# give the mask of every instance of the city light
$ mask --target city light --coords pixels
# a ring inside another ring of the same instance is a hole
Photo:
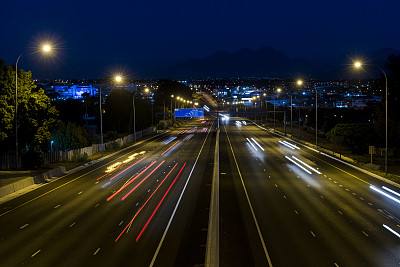
[[[51,48],[51,46],[47,44],[43,45],[43,51],[46,52],[50,52]]]

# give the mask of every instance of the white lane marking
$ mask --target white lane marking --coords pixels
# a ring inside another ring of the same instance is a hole
[[[372,206],[373,204],[369,202],[368,205]]]
[[[275,185],[276,189],[278,186],[276,183]]]
[[[100,182],[98,181],[97,180],[95,184],[98,184]]]
[[[339,267],[340,266],[336,263],[334,263],[335,267]]]
[[[83,193],[83,191],[81,191],[77,194],[79,195]]]
[[[150,192],[152,190],[150,189],[146,192]]]
[[[95,208],[99,206],[99,204],[97,204],[96,203]]]
[[[383,227],[384,227],[388,230],[394,234],[398,237],[400,238],[400,234],[392,229],[388,226],[384,224],[383,223]]]
[[[96,255],[100,250],[100,248],[98,248],[94,253],[93,255]]]
[[[294,210],[297,215],[299,214],[297,210]]]
[[[334,181],[335,185],[337,182],[338,181]]]
[[[287,197],[284,195],[283,197],[286,199]]]
[[[56,209],[60,207],[62,205],[58,205],[53,208]]]
[[[360,200],[364,200],[364,198],[360,197]]]
[[[365,236],[369,237],[369,236],[366,232],[362,231],[362,232]]]
[[[342,216],[343,214],[339,209],[338,211]]]
[[[219,173],[222,175],[226,175],[228,173],[223,172]]]
[[[332,180],[332,178],[327,178],[330,180]]]
[[[343,185],[341,184],[338,186],[343,187]]]
[[[325,178],[327,178],[327,175],[324,175]]]
[[[139,203],[140,202],[136,203],[136,206],[140,205],[139,204]]]
[[[73,227],[76,223],[75,221],[74,223],[72,223],[69,227],[69,228]]]
[[[21,225],[20,229],[24,229],[26,227],[30,225],[28,224],[26,224],[22,226]]]
[[[317,236],[312,232],[314,231],[310,231],[314,238],[315,237]]]
[[[122,220],[119,225],[120,227],[123,223],[123,222]]]
[[[311,187],[309,186],[311,185],[307,184],[308,187]]]
[[[325,198],[321,195],[320,197],[323,199]]]
[[[352,193],[355,197],[357,194],[353,192],[354,193]]]
[[[30,256],[32,257],[36,256],[40,251],[41,253],[41,250],[36,251],[33,255]]]

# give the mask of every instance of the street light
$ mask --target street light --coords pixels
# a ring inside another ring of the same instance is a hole
[[[299,108],[298,106],[299,114],[298,122],[299,128],[299,139],[301,139],[300,123],[300,100],[299,102]],[[298,86],[300,86],[304,83],[303,82],[302,80],[298,80],[297,83]]]
[[[153,106],[154,102],[153,104],[154,100],[152,99],[151,99],[152,113],[152,121],[151,125],[153,126]],[[149,89],[150,88],[145,88],[145,93],[149,93],[151,97],[151,93]]]
[[[316,144],[316,148],[318,145],[318,120],[317,122],[318,118],[318,94],[316,86],[315,88],[314,86],[315,90],[316,100],[315,104],[316,110],[315,126],[316,136],[315,138],[316,142],[315,140]]]
[[[276,96],[275,94],[274,101],[274,132],[276,130],[275,127],[275,104]],[[277,93],[279,94],[281,92],[281,88],[277,88]]]
[[[16,61],[15,68],[15,90],[16,88],[15,95],[15,128],[16,146],[15,144],[16,150],[16,169],[19,169],[19,165],[18,158],[19,158],[18,151],[18,64],[19,60],[23,54],[36,51],[36,49],[32,50],[26,50],[19,55]],[[43,44],[41,50],[45,53],[49,53],[51,50],[51,46],[48,44]]]
[[[387,76],[385,72],[382,68],[378,67],[379,69],[383,74],[385,78],[385,122],[385,175],[387,175],[388,171],[387,165],[388,151],[388,81]],[[357,69],[363,68],[362,67],[363,64],[359,61],[356,61],[355,63],[354,61],[354,67]]]
[[[101,148],[102,158],[104,155],[104,151],[103,134],[103,129],[102,108],[102,88],[104,84],[103,82],[100,86],[99,91],[99,105],[100,119],[100,123],[101,141]],[[122,77],[118,75],[119,76],[115,76],[115,81],[119,83],[120,82],[122,81]],[[136,134],[135,136],[135,143],[136,141]]]

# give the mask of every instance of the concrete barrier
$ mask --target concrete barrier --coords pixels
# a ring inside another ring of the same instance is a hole
[[[50,179],[58,177],[65,175],[66,169],[65,167],[61,166],[60,166],[53,169],[33,177],[29,177],[13,183],[2,187],[0,187],[0,198],[17,191],[33,185],[35,184],[39,184],[49,182]]]

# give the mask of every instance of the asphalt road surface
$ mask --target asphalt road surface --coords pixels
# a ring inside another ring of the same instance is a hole
[[[72,174],[68,175],[17,198],[0,205],[0,266],[204,266],[217,122],[194,120],[180,129],[157,135],[152,139],[138,144]],[[220,121],[220,162],[219,166],[220,190],[220,204],[219,257],[221,266],[398,266],[400,262],[400,196],[398,187],[369,175],[314,149],[297,143],[239,118]]]
[[[197,120],[176,131],[162,134],[149,141],[137,145],[73,174],[69,175],[13,200],[0,205],[0,266],[7,266],[158,266],[195,265],[204,263],[208,217],[210,193],[209,185],[212,175],[213,154],[215,146],[215,131],[211,121],[203,123]]]
[[[222,191],[224,179],[226,184],[230,182],[236,193],[237,213],[236,218],[229,223],[222,221],[222,232],[226,229],[226,233],[221,234],[222,244],[225,239],[229,241],[232,229],[239,229],[242,233],[241,241],[244,246],[240,255],[229,252],[241,250],[236,246],[232,245],[222,250],[222,262],[226,267],[236,261],[243,262],[247,260],[253,265],[262,266],[398,266],[400,262],[400,240],[398,234],[400,230],[400,201],[399,188],[370,176],[330,157],[265,130],[249,122],[244,124],[240,119],[232,118],[222,124],[220,140],[221,161],[220,163]],[[221,216],[231,216],[221,207]],[[223,202],[224,194],[220,196]]]

